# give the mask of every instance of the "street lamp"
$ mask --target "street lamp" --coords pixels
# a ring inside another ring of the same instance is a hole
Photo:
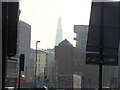
[[[41,41],[36,41],[36,57],[35,68],[35,85],[36,83],[36,78],[37,66],[37,44]]]

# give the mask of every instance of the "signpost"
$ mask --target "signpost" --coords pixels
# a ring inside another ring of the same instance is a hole
[[[24,71],[24,67],[25,55],[24,54],[20,54],[19,63],[19,81],[18,86],[18,90],[20,90],[21,78],[21,71]]]
[[[102,90],[102,66],[105,65],[117,66],[118,64],[118,56],[119,38],[119,2],[92,2],[91,13],[89,27],[87,43],[86,52],[87,50],[86,59],[86,64],[100,65],[99,66],[99,90]]]
[[[119,39],[119,26],[118,22],[119,18],[119,11],[118,13],[119,6],[118,8],[119,4],[118,2],[93,2],[92,4],[90,20],[89,27],[87,43],[87,46],[86,51],[88,51],[87,54],[87,59],[89,59],[89,60],[86,61],[87,64],[93,64],[92,59],[91,59],[91,63],[89,58],[93,58],[97,60],[96,63],[97,64],[99,64],[99,62],[97,63],[98,59],[100,55],[100,51],[102,51],[99,49],[103,48],[102,49],[103,56],[102,54],[103,60],[103,65],[118,65],[118,55]]]

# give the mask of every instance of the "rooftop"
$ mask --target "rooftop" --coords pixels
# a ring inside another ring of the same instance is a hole
[[[74,46],[66,39],[64,40],[58,44],[60,45],[58,46]]]

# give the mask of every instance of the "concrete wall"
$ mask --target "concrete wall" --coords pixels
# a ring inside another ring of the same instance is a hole
[[[56,46],[55,49],[55,56],[56,64],[58,72],[58,75],[73,75],[73,55],[72,51],[73,47],[65,46]]]
[[[54,57],[54,53],[47,52],[47,77],[48,77],[50,82],[54,81],[55,79],[55,64]]]

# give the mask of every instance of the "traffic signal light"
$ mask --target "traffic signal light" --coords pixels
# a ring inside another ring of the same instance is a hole
[[[45,82],[49,82],[49,80],[45,74],[44,80]]]
[[[24,54],[20,54],[20,71],[24,71],[24,67],[25,55]]]

